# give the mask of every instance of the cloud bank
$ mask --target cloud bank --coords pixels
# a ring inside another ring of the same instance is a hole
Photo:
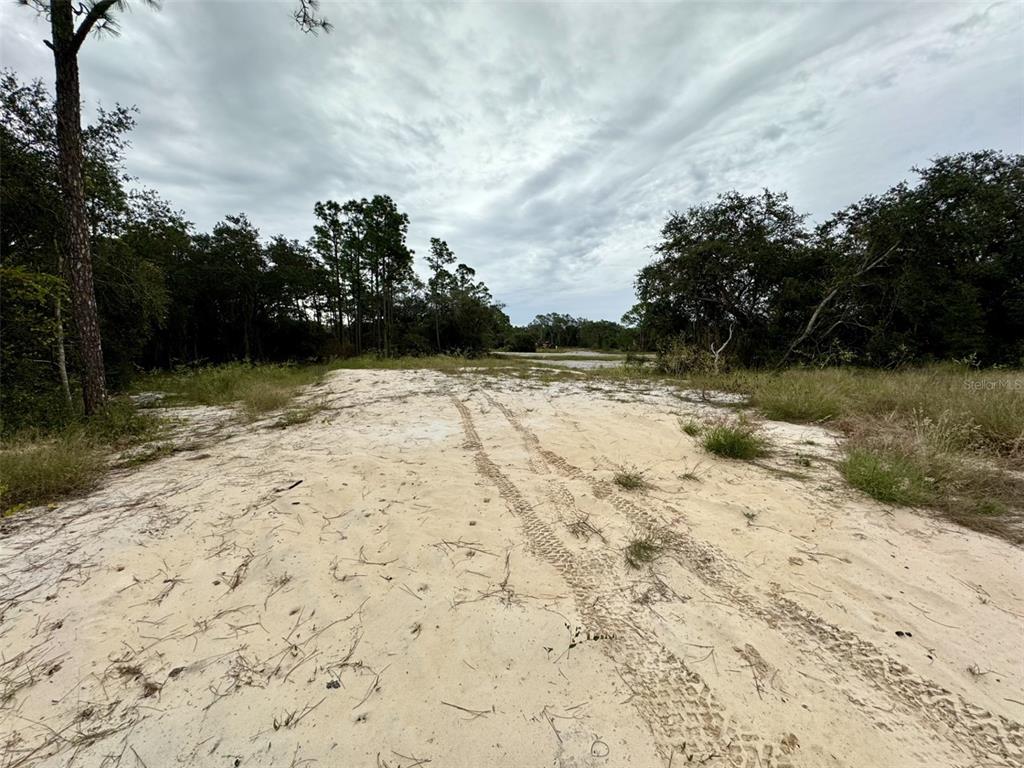
[[[751,193],[765,186],[788,191],[795,206],[818,219],[868,193],[883,191],[935,155],[982,148],[1024,152],[1024,5],[902,3],[722,4],[323,4],[336,29],[331,35],[305,36],[290,24],[288,2],[166,2],[158,12],[135,2],[121,21],[121,36],[87,40],[81,59],[85,105],[136,104],[141,111],[128,159],[129,170],[206,229],[229,213],[245,211],[267,236],[309,237],[315,200],[390,194],[411,217],[410,243],[422,256],[432,235],[447,239],[459,259],[473,265],[519,324],[547,310],[616,320],[632,304],[632,281],[667,214],[732,188]],[[46,23],[28,10],[6,2],[0,10],[0,61],[24,77],[52,78]]]

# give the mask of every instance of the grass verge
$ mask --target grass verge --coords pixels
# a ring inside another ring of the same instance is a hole
[[[874,415],[891,415],[927,428],[945,431],[945,441],[955,438],[957,444],[953,447],[1024,459],[1024,371],[980,371],[954,364],[937,365],[903,370],[829,369],[794,369],[781,372],[741,371],[715,376],[707,375],[691,378],[690,382],[699,387],[749,395],[750,403],[770,419],[798,422],[834,422]]]
[[[829,424],[846,435],[839,469],[849,484],[883,503],[931,508],[951,522],[1024,544],[1024,374],[1019,370],[977,370],[959,364],[940,364],[903,370],[829,369],[794,369],[781,372],[745,371],[691,376],[686,383],[701,389],[741,393],[768,419]]]
[[[857,423],[848,438],[840,469],[849,484],[883,503],[935,509],[947,520],[971,529],[998,536],[1017,544],[1024,544],[1024,475],[1007,467],[1000,459],[952,448],[930,429],[907,429],[897,420],[890,418]]]
[[[111,401],[105,410],[90,418],[77,419],[61,431],[49,434],[24,432],[5,440],[0,447],[0,508],[5,516],[26,508],[92,490],[108,467],[111,452],[153,440],[161,430],[161,420],[152,414],[138,411],[128,398],[119,398]]]
[[[184,405],[235,406],[246,419],[255,420],[270,412],[280,410],[289,404],[300,388],[320,382],[330,368],[322,365],[255,365],[243,363],[231,363],[225,365],[151,374],[139,380],[134,388],[138,391],[163,391],[169,395],[161,404]]]

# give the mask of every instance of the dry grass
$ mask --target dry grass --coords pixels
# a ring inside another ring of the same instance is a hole
[[[613,482],[618,486],[626,490],[641,490],[649,488],[650,484],[646,480],[642,472],[635,469],[630,469],[617,472],[613,478]]]
[[[749,394],[750,403],[770,419],[798,422],[834,422],[878,415],[890,415],[922,425],[930,422],[945,433],[944,439],[956,438],[958,449],[968,449],[1024,459],[1024,371],[978,371],[967,367],[949,364],[895,371],[854,369],[795,369],[779,373],[742,371],[716,376],[705,375],[691,380],[697,387]]]
[[[5,515],[14,513],[21,508],[88,491],[95,486],[106,465],[103,453],[93,441],[76,434],[71,436],[19,441],[5,447],[0,454],[0,503]]]
[[[322,399],[315,402],[289,408],[282,413],[279,419],[269,426],[273,428],[282,429],[297,425],[303,424],[309,422],[314,416],[328,409],[326,400]]]
[[[928,419],[906,420],[891,415],[884,418],[866,416],[843,423],[848,434],[844,457],[839,466],[848,483],[880,501],[893,504],[934,509],[948,520],[972,529],[999,536],[1016,543],[1024,543],[1024,479],[1008,458],[965,449],[960,429],[947,419],[937,424]]]
[[[642,535],[634,538],[629,542],[624,551],[626,562],[631,568],[639,568],[656,560],[662,553],[664,548],[657,538],[651,535]]]

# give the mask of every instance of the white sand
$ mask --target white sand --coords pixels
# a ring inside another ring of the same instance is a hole
[[[827,462],[835,439],[820,429],[772,424],[779,453],[762,466],[713,459],[679,429],[676,417],[708,410],[658,388],[622,389],[418,371],[342,371],[323,387],[333,410],[288,430],[231,426],[204,446],[113,477],[104,489],[82,500],[5,522],[0,548],[0,704],[0,765],[489,767],[676,766],[1020,766],[1024,757],[1024,557],[1011,545],[906,511],[885,509],[845,489]],[[666,548],[653,565],[631,569],[622,554],[628,539],[650,530]],[[617,469],[642,468],[653,489],[627,493],[610,482]],[[797,463],[797,452],[812,456],[810,469]]]

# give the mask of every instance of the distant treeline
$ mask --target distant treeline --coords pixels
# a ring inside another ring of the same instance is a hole
[[[509,337],[507,345],[510,350],[524,352],[541,348],[582,347],[598,350],[633,350],[639,347],[638,330],[612,321],[602,320],[593,321],[581,317],[577,318],[567,314],[551,313],[538,315],[527,326],[517,328]]]
[[[663,349],[689,348],[683,359],[715,355],[750,367],[796,363],[845,364],[885,367],[935,360],[963,360],[982,365],[1024,363],[1024,156],[987,151],[941,157],[917,171],[917,184],[900,183],[881,195],[865,197],[813,228],[788,202],[785,194],[767,191],[749,197],[733,191],[669,217],[662,230],[653,261],[639,272],[635,285],[638,302],[623,320],[642,330],[646,342]]]
[[[445,241],[433,239],[427,261],[431,274],[425,283],[413,271],[413,252],[405,243],[409,220],[390,197],[315,203],[316,227],[306,242],[275,236],[265,240],[244,214],[228,216],[209,233],[199,232],[155,192],[132,190],[122,161],[134,120],[133,111],[119,107],[111,111],[99,110],[95,123],[84,130],[85,177],[98,309],[108,386],[123,389],[138,369],[219,363],[232,360],[303,361],[370,352],[421,354],[442,351],[474,354],[505,344],[512,325],[471,267],[459,263]],[[74,409],[72,393],[78,366],[74,325],[68,322],[68,292],[59,245],[60,196],[57,179],[55,125],[52,97],[40,81],[23,84],[9,71],[0,78],[0,208],[4,217],[0,245],[0,407],[4,431],[66,419]]]

